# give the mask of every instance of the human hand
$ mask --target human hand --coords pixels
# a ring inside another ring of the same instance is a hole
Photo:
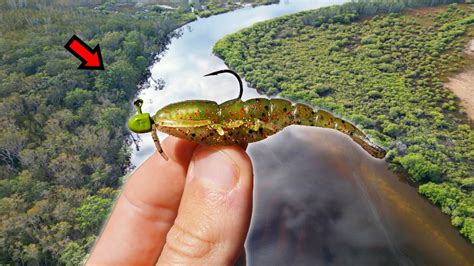
[[[242,148],[236,146],[218,147],[202,146],[185,140],[169,137],[161,143],[170,160],[166,161],[156,152],[130,176],[117,201],[112,213],[90,255],[87,264],[113,265],[134,264],[145,265],[156,264],[160,265],[179,264],[212,265],[233,265],[241,254],[250,223],[252,204],[253,174],[250,159]]]

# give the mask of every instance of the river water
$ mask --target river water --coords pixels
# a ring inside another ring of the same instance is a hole
[[[255,176],[255,201],[251,227],[246,245],[248,264],[254,265],[474,265],[474,248],[450,224],[449,218],[417,193],[416,189],[388,170],[385,161],[372,159],[345,135],[331,130],[293,126],[263,141],[249,145],[248,152],[253,161]],[[254,8],[249,7],[232,12],[197,20],[183,27],[181,37],[173,39],[167,50],[151,68],[152,78],[166,82],[162,91],[153,88],[154,82],[150,80],[152,87],[141,91],[140,96],[145,100],[144,111],[152,113],[169,103],[192,99],[205,99],[220,102],[236,97],[238,93],[238,84],[233,76],[223,75],[203,78],[204,74],[227,67],[220,59],[212,55],[212,47],[216,41],[224,36],[257,22],[300,11],[345,2],[341,1],[322,1],[299,0],[295,1],[284,1],[279,4]],[[150,136],[143,135],[140,150],[133,153],[131,162],[138,167],[155,149]],[[263,97],[251,88],[245,88],[243,99]]]

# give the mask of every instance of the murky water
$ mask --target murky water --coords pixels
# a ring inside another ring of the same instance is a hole
[[[264,141],[249,146],[248,150],[255,166],[256,184],[254,213],[251,230],[247,243],[248,257],[252,265],[472,265],[474,261],[474,248],[450,226],[449,218],[419,195],[415,189],[388,170],[385,162],[371,158],[347,136],[332,130],[293,126]]]
[[[292,126],[263,141],[249,145],[248,150],[254,164],[255,178],[255,203],[252,224],[247,243],[247,256],[250,265],[474,265],[474,248],[450,225],[449,218],[419,195],[415,189],[389,171],[385,162],[370,157],[346,136],[331,130]],[[173,102],[191,99],[205,99],[222,102],[238,95],[238,84],[233,76],[201,77],[206,73],[225,68],[225,64],[211,53],[213,44],[225,35],[260,21],[302,10],[340,3],[344,1],[318,1],[300,0],[283,2],[278,5],[244,9],[196,21],[184,27],[182,37],[173,40],[166,54],[152,66],[152,76],[156,79],[163,79],[166,84],[163,90],[145,89],[140,95],[145,100],[144,111],[153,113],[161,107]],[[141,164],[154,150],[151,137],[145,134],[140,151],[133,153],[132,162],[136,165]],[[245,89],[244,98],[262,97],[252,89]]]

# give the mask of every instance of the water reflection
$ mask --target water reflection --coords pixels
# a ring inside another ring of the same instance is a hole
[[[471,265],[474,261],[474,248],[451,227],[449,219],[416,193],[415,189],[399,179],[387,169],[387,165],[382,161],[373,159],[347,137],[331,130],[302,127],[291,127],[264,141],[251,145],[248,150],[255,166],[256,184],[254,213],[251,230],[247,243],[248,257],[252,265]]]

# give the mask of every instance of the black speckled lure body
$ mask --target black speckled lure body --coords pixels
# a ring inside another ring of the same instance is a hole
[[[156,130],[181,138],[208,145],[243,145],[264,139],[291,125],[298,125],[311,126],[335,129],[349,136],[365,150],[375,158],[384,158],[386,153],[384,149],[376,145],[360,130],[352,124],[339,118],[324,110],[315,110],[309,106],[302,104],[293,104],[289,101],[282,99],[271,99],[259,98],[242,101],[241,98],[243,89],[241,84],[241,90],[238,98],[219,104],[213,101],[199,100],[191,100],[171,104],[164,107],[151,117],[147,114],[141,114],[141,100],[137,100],[135,104],[139,113],[129,121],[129,128],[133,131],[138,133],[151,132],[158,150],[166,159],[166,156],[162,150],[156,135]],[[232,73],[239,79],[239,83],[242,84],[238,75],[230,70],[221,70],[207,75],[215,75],[226,72]]]

